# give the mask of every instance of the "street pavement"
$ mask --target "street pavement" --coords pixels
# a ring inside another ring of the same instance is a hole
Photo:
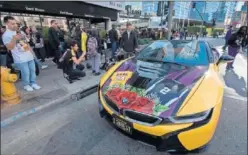
[[[47,108],[32,115],[21,118],[17,121],[1,129],[1,154],[6,155],[12,154],[25,155],[32,155],[36,154],[49,155],[75,154],[76,155],[95,155],[102,154],[139,155],[143,154],[156,155],[167,154],[163,152],[156,152],[156,148],[131,139],[125,136],[121,133],[113,128],[107,121],[101,118],[98,113],[98,105],[97,94],[95,93],[81,100],[72,103],[67,102]],[[226,74],[224,65],[220,67],[220,72],[226,84],[223,104],[221,116],[217,130],[213,139],[203,154],[247,154],[247,62],[242,55],[238,55],[234,63],[234,71],[228,72]],[[210,39],[208,41],[215,46],[223,46],[223,40]]]

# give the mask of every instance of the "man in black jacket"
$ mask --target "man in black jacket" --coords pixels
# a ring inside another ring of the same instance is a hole
[[[118,33],[116,29],[115,30],[115,25],[112,25],[112,28],[109,32],[109,36],[111,44],[112,53],[112,57],[114,57],[116,54],[117,47],[118,37]]]
[[[58,64],[59,58],[60,60],[61,54],[59,48],[60,44],[59,37],[59,33],[57,25],[57,22],[55,20],[51,20],[51,27],[49,29],[48,34],[49,44],[52,49],[54,56],[53,62],[57,64]]]
[[[132,26],[131,23],[127,23],[127,29],[122,35],[121,44],[120,42],[120,47],[123,48],[124,51],[127,52],[131,53],[135,52],[138,47],[137,38],[137,37],[136,33],[132,30]]]

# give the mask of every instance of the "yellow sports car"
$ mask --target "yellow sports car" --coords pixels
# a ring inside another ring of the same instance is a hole
[[[177,152],[194,151],[199,150],[208,144],[213,137],[219,118],[223,101],[224,85],[219,73],[219,65],[224,62],[228,62],[233,61],[233,57],[226,55],[222,55],[215,49],[210,47],[208,43],[204,41],[185,41],[176,40],[172,41],[156,41],[151,44],[142,50],[134,57],[120,61],[110,68],[101,79],[98,90],[100,115],[110,121],[120,131],[133,138],[156,146],[158,151]]]

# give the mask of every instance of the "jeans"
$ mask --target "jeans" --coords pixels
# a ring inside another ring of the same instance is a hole
[[[65,43],[64,42],[60,42],[59,50],[62,55],[64,53],[64,49]]]
[[[42,67],[42,66],[39,60],[35,57],[34,59],[35,63],[37,63],[40,68]]]
[[[29,85],[36,84],[36,78],[35,65],[35,61],[33,60],[30,61],[21,63],[15,63],[16,67],[20,70],[22,78],[23,85],[25,86]]]
[[[112,56],[113,58],[116,54],[117,46],[117,42],[113,42],[111,44],[112,52]]]
[[[79,77],[83,77],[87,74],[82,70],[84,70],[84,66],[82,65],[77,65],[75,69],[72,69],[68,71],[69,78],[73,80],[74,79],[81,78]]]
[[[97,73],[98,73],[100,69],[101,60],[101,56],[98,52],[96,55],[91,57],[90,60],[92,68],[92,70],[96,72]]]

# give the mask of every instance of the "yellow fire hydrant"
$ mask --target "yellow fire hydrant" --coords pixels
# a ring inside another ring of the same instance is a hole
[[[1,84],[1,99],[4,103],[13,104],[19,104],[21,100],[20,97],[20,96],[14,84],[18,79],[18,78],[17,74],[14,74],[10,73],[10,69],[1,66],[1,72],[0,76],[1,80],[0,86]]]

